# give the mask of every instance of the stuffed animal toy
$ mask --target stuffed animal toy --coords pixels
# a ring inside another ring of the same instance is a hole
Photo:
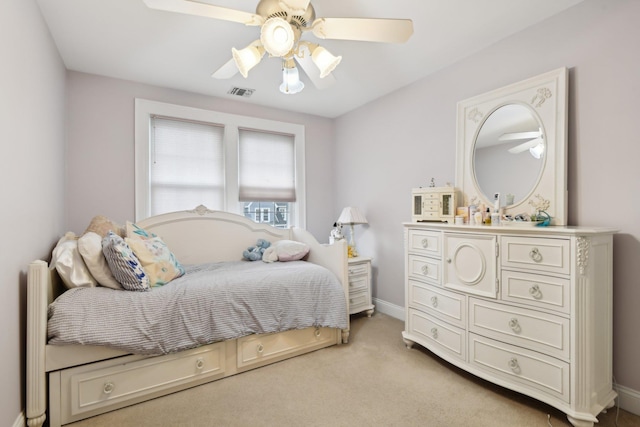
[[[264,239],[258,239],[256,245],[251,247],[248,247],[247,250],[243,251],[243,257],[250,261],[254,261],[261,260],[265,250],[272,244]]]

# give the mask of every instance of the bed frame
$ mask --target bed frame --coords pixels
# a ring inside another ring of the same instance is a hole
[[[74,345],[60,346],[47,344],[47,306],[65,290],[56,272],[49,269],[46,262],[38,260],[31,263],[28,270],[27,299],[26,413],[28,426],[42,426],[48,414],[50,427],[59,426],[269,364],[322,348],[348,341],[349,329],[313,328],[287,331],[273,334],[251,335],[236,339],[219,342],[178,353],[152,357],[128,354],[122,351],[106,347]],[[160,236],[183,265],[219,261],[236,261],[242,259],[242,251],[262,238],[272,242],[283,239],[302,241],[311,247],[307,261],[326,267],[338,277],[343,285],[348,312],[348,277],[347,252],[344,240],[332,245],[321,244],[308,232],[298,228],[280,229],[256,223],[239,215],[209,210],[202,205],[193,210],[159,215],[137,222],[140,226]]]

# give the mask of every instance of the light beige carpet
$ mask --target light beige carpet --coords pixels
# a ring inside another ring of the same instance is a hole
[[[418,346],[408,351],[401,338],[404,322],[382,314],[376,314],[371,318],[353,317],[350,343],[321,350],[272,365],[71,424],[72,427],[217,426],[433,426],[516,427],[525,426],[548,427],[548,414],[552,426],[570,426],[564,414],[549,406],[479,379],[450,365]],[[600,416],[598,426],[611,427],[617,425],[621,427],[640,426],[640,417],[615,408]]]

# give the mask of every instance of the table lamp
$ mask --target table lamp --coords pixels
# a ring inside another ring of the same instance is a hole
[[[345,207],[342,211],[337,221],[337,223],[344,225],[350,225],[350,239],[348,247],[348,255],[350,258],[358,256],[355,243],[354,230],[354,224],[366,224],[368,223],[364,215],[360,211],[357,207]]]

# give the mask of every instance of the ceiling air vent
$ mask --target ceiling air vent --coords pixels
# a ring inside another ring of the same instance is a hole
[[[244,97],[249,97],[254,93],[255,89],[242,88],[236,87],[232,87],[227,93],[231,95],[234,95]]]

